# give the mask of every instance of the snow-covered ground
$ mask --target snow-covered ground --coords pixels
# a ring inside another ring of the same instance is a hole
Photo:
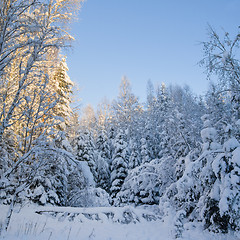
[[[130,207],[116,208],[112,207],[92,208],[73,208],[24,206],[21,210],[16,208],[12,217],[8,231],[5,237],[0,238],[7,240],[86,240],[90,239],[101,240],[167,240],[174,239],[175,234],[173,224],[173,216],[163,222],[158,216],[155,209],[138,209]],[[225,235],[203,232],[201,228],[197,226],[187,226],[188,230],[183,231],[183,240],[239,240],[231,234]],[[2,221],[8,209],[6,206],[0,206],[0,221]]]

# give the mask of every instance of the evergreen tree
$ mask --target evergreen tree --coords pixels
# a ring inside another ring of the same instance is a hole
[[[94,177],[95,180],[97,176],[96,169],[96,162],[95,164],[96,158],[95,145],[93,140],[91,132],[89,130],[85,129],[84,131],[80,131],[78,136],[74,142],[76,142],[75,144],[74,152],[78,161],[82,161],[87,163]]]
[[[143,205],[151,205],[159,203],[159,197],[160,183],[159,178],[158,165],[153,162],[146,163],[129,171],[129,173],[124,182],[121,189],[117,194],[115,202],[119,203],[120,205],[133,204],[134,206]]]
[[[137,143],[136,144],[136,139],[131,139],[130,142],[130,154],[128,167],[130,170],[135,168],[136,167],[140,166],[141,160],[141,156],[138,150]]]
[[[196,220],[203,221],[205,228],[226,232],[228,228],[225,223],[230,219],[222,215],[220,215],[218,203],[218,199],[216,197],[218,181],[213,168],[214,160],[217,154],[221,152],[221,145],[216,142],[217,138],[217,131],[213,127],[208,115],[204,115],[202,119],[204,122],[204,127],[201,132],[201,136],[203,141],[201,153],[197,154],[191,151],[185,158],[185,169],[183,174],[176,183],[174,183],[169,187],[161,200],[160,205],[170,200],[170,203],[175,207],[176,211],[184,211],[185,216],[191,221]]]
[[[119,92],[119,96],[118,96],[117,100],[113,101],[112,108],[114,116],[114,121],[117,126],[124,131],[128,131],[127,141],[130,138],[134,127],[133,125],[135,116],[137,113],[141,111],[141,107],[138,101],[138,98],[132,93],[131,88],[130,81],[126,78],[128,77],[124,76],[121,81]]]
[[[97,157],[96,162],[96,172],[97,176],[96,183],[97,184],[96,186],[101,188],[107,191],[108,193],[111,186],[110,175],[110,148],[109,143],[107,138],[106,133],[103,129],[99,134],[97,138],[96,145],[96,153]]]
[[[39,167],[29,186],[25,191],[26,193],[26,197],[32,201],[41,205],[45,205],[48,203],[55,205],[65,206],[67,201],[67,171],[66,160],[62,156],[51,153],[43,152],[45,153],[38,153],[39,157],[44,165]]]
[[[102,154],[98,154],[97,156],[96,163],[96,168],[95,166],[96,172],[96,187],[99,187],[103,189],[107,192],[109,192],[111,186],[110,171],[108,162],[100,155]]]
[[[215,225],[214,227],[220,228],[220,230],[226,232],[230,229],[239,231],[239,219],[240,213],[239,215],[240,206],[239,208],[240,198],[240,189],[239,185],[240,181],[239,178],[240,174],[239,153],[240,145],[236,138],[231,133],[223,145],[223,151],[218,153],[213,161],[212,166],[216,179],[213,187],[211,193],[212,203],[214,200],[215,206],[215,215],[213,219],[210,223],[208,222],[209,225]]]
[[[122,132],[120,130],[115,139],[114,145],[115,149],[112,162],[111,165],[111,186],[110,191],[112,199],[114,205],[120,204],[116,201],[116,197],[117,193],[121,191],[121,188],[125,178],[126,178],[127,174],[127,164],[126,160],[127,152],[127,144],[124,140],[124,136]]]
[[[107,136],[107,132],[105,130],[101,130],[98,135],[97,137],[96,144],[96,149],[97,149],[99,153],[106,162],[107,160],[107,163],[110,163],[111,154],[110,149],[109,142]]]
[[[60,62],[56,68],[53,77],[52,83],[52,87],[57,95],[58,100],[55,107],[54,106],[54,111],[56,115],[63,118],[64,122],[59,126],[61,130],[65,130],[67,125],[71,124],[69,122],[72,112],[73,114],[70,104],[72,102],[71,98],[73,82],[70,79],[67,73],[68,69],[65,58],[62,58]]]
[[[150,151],[149,149],[150,147],[146,139],[144,138],[142,138],[141,141],[141,162],[144,163],[150,162],[151,158],[150,157]]]

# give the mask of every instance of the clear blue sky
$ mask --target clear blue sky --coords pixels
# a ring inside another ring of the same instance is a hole
[[[202,94],[208,88],[208,82],[202,68],[196,64],[202,59],[202,48],[198,43],[207,39],[207,24],[212,25],[218,32],[223,28],[231,33],[236,33],[240,22],[240,0],[117,0],[86,0],[79,14],[79,20],[72,25],[72,33],[75,39],[73,52],[68,53],[67,61],[69,69],[69,76],[81,89],[79,96],[83,105],[90,103],[95,107],[105,96],[110,100],[117,96],[120,82],[123,75],[127,76],[131,82],[133,91],[144,102],[146,95],[146,85],[149,78],[155,84],[177,84],[181,85],[188,84],[195,93]]]

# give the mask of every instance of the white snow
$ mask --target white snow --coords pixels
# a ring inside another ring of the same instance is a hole
[[[231,190],[229,188],[225,188],[222,194],[221,198],[219,202],[219,207],[221,216],[225,215],[223,214],[226,213],[229,209],[229,203],[228,199],[230,195],[231,197]]]
[[[170,216],[163,221],[158,217],[157,213],[150,209],[128,207],[118,208],[114,207],[82,208],[58,207],[42,207],[29,205],[21,209],[15,209],[7,233],[3,239],[6,240],[44,240],[48,239],[55,240],[86,240],[90,239],[101,240],[174,240],[173,222],[174,216]],[[193,224],[187,224],[182,234],[184,240],[237,240],[238,238],[230,234],[226,235],[220,234],[215,234],[203,231],[201,227]],[[0,205],[0,221],[2,221],[8,209],[6,205]]]
[[[79,160],[78,165],[82,171],[85,178],[87,180],[88,186],[95,186],[95,184],[92,172],[91,172],[89,167],[86,161],[80,161]]]
[[[203,140],[203,142],[210,142],[208,141],[212,142],[215,141],[217,133],[216,129],[214,128],[209,127],[204,129],[201,132],[201,136]]]
[[[234,150],[235,149],[240,146],[240,145],[236,138],[234,137],[232,138],[231,138],[227,141],[225,142],[223,147],[225,151],[229,152]]]
[[[220,153],[213,161],[212,164],[212,168],[215,175],[216,176],[218,176],[219,172],[220,171],[222,166],[220,165],[222,164],[221,159],[225,156],[224,153]]]
[[[235,124],[238,126],[240,126],[240,119],[238,119]]]
[[[240,167],[240,147],[239,147],[237,148],[233,151],[233,153],[232,162],[236,164]]]

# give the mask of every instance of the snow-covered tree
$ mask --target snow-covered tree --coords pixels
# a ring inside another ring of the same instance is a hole
[[[0,100],[1,104],[0,111],[0,141],[2,141],[4,131],[11,126],[19,121],[27,113],[19,111],[19,107],[25,98],[32,95],[33,90],[32,86],[41,85],[43,80],[48,81],[49,71],[52,67],[54,61],[52,53],[62,47],[66,46],[66,42],[72,39],[66,30],[67,23],[71,18],[72,13],[77,7],[78,0],[73,9],[71,5],[73,1],[54,1],[49,2],[45,1],[40,2],[35,0],[27,1],[18,1],[8,0],[1,2],[0,45],[0,83],[1,87]],[[31,97],[26,100],[32,100]]]
[[[213,74],[217,75],[218,79],[219,79],[218,83],[220,91],[218,91],[218,95],[228,95],[231,99],[234,110],[233,118],[234,116],[234,121],[236,121],[240,118],[239,97],[240,75],[240,69],[238,55],[240,38],[239,37],[239,28],[237,34],[232,38],[228,32],[224,32],[223,34],[218,34],[210,25],[208,33],[209,35],[209,41],[203,42],[204,58],[200,61],[200,65],[205,68],[209,77]]]
[[[91,132],[87,129],[84,131],[80,131],[78,136],[76,139],[76,144],[74,150],[74,152],[78,161],[82,161],[87,163],[95,179],[96,179],[97,175],[96,170],[96,157],[95,146]]]
[[[130,153],[128,167],[130,169],[134,169],[136,167],[140,166],[141,160],[141,156],[139,151],[138,148],[137,144],[136,139],[131,139],[130,142]]]
[[[109,129],[112,122],[112,118],[111,105],[109,101],[106,98],[98,104],[97,109],[96,115],[97,123],[98,132],[103,130],[104,131],[110,130]]]
[[[6,171],[1,176],[0,183],[1,181],[1,187],[6,194],[1,195],[1,200],[7,204],[10,204],[8,213],[3,225],[2,231],[6,230],[10,221],[15,203],[24,203],[27,201],[35,202],[44,205],[48,203],[55,205],[65,205],[67,201],[68,181],[69,166],[77,164],[72,154],[63,149],[59,148],[46,138],[43,137],[37,141],[28,153],[19,158],[17,162],[11,163]]]
[[[240,198],[240,189],[239,185],[240,181],[239,178],[240,174],[239,153],[240,145],[236,138],[232,135],[230,135],[223,145],[222,151],[218,153],[212,163],[212,167],[216,178],[214,185],[211,191],[211,198],[215,205],[215,215],[213,219],[210,223],[208,222],[209,225],[215,225],[214,227],[226,232],[230,229],[240,231],[239,224],[239,215],[240,206],[239,208]]]
[[[66,161],[61,155],[57,155],[52,152],[43,152],[38,153],[38,158],[41,158],[41,164],[38,168],[31,182],[24,192],[27,198],[32,201],[41,205],[45,205],[45,204],[49,203],[53,205],[58,205],[65,206],[67,201],[66,196],[67,198],[67,166]]]
[[[112,105],[113,113],[114,120],[116,125],[124,131],[128,130],[128,135],[131,136],[131,134],[133,126],[134,121],[133,121],[136,116],[137,113],[141,111],[141,107],[139,103],[138,99],[132,92],[130,82],[127,78],[128,77],[124,76],[121,81],[120,87],[119,90],[119,94],[118,98],[114,101]]]
[[[111,188],[110,172],[109,163],[99,154],[98,153],[97,157],[95,165],[96,164],[95,170],[96,168],[96,177],[95,179],[96,183],[96,187],[99,187],[109,192],[110,186]]]
[[[159,204],[159,192],[160,184],[159,177],[158,166],[150,162],[150,163],[146,162],[140,166],[135,168],[131,170],[126,178],[123,183],[121,191],[117,194],[116,199],[116,203],[117,201],[120,205],[129,204],[133,204],[134,206],[147,204],[148,205]]]
[[[118,203],[115,198],[116,198],[117,193],[121,190],[122,185],[127,175],[127,164],[126,160],[127,156],[127,144],[124,140],[124,136],[121,130],[117,135],[115,139],[114,146],[115,149],[112,162],[111,165],[111,186],[110,191],[111,195],[114,205],[118,205]]]
[[[217,141],[217,130],[213,127],[208,115],[204,115],[202,119],[204,122],[204,127],[201,133],[203,143],[201,152],[195,155],[195,152],[190,152],[185,158],[185,169],[182,176],[178,180],[178,181],[170,185],[160,202],[160,206],[169,201],[175,208],[176,211],[183,211],[187,218],[191,221],[197,220],[203,222],[205,228],[210,229],[213,231],[218,231],[227,232],[229,228],[229,216],[220,209],[226,209],[227,207],[224,197],[231,191],[232,187],[225,183],[225,178],[230,168],[228,166],[230,161],[228,160],[229,154],[224,152],[221,145]],[[234,149],[238,146],[237,142],[230,140]],[[231,198],[231,193],[227,198]],[[223,197],[222,203],[221,201],[221,197]]]
[[[100,155],[109,163],[110,163],[110,157],[111,159],[110,152],[110,148],[108,139],[107,134],[108,133],[104,130],[101,130],[98,135],[97,137],[96,144],[96,149],[98,150]]]
[[[144,138],[144,137],[140,140],[141,144],[141,162],[144,163],[150,162],[151,158],[150,153],[151,155],[150,149],[150,145],[147,140],[147,139]]]
[[[93,107],[89,104],[83,109],[83,113],[80,119],[80,126],[81,124],[82,128],[86,128],[90,131],[97,130],[94,128],[96,125],[96,118],[95,113]]]
[[[110,149],[109,142],[107,138],[106,133],[103,129],[99,134],[96,141],[96,150],[95,154],[96,154],[96,186],[105,189],[108,193],[111,186],[110,175],[110,157],[111,159],[110,153]]]
[[[14,154],[8,153],[8,149],[4,147],[3,153],[4,159],[4,172],[1,173],[0,180],[4,189],[9,195],[10,208],[2,230],[6,230],[10,220],[14,204],[25,197],[42,203],[47,202],[51,202],[55,204],[65,204],[66,190],[66,181],[65,170],[66,158],[61,155],[68,155],[67,150],[60,150],[53,144],[56,133],[54,126],[60,123],[62,119],[59,115],[55,114],[53,110],[58,100],[57,93],[50,86],[51,73],[56,65],[56,59],[60,49],[67,46],[72,39],[67,30],[68,24],[78,7],[79,0],[47,1],[34,1],[36,0],[24,1],[7,0],[0,2],[0,142],[1,146],[6,143],[8,131],[12,131],[15,138]],[[67,159],[73,159],[68,156]]]
[[[174,159],[169,157],[169,158],[156,159],[149,162],[144,163],[137,167],[133,169],[129,170],[128,175],[124,181],[121,191],[117,195],[117,200],[121,205],[132,204],[135,206],[142,205],[155,205],[159,204],[160,197],[165,193],[167,187],[176,180],[174,173]]]
[[[63,130],[67,129],[66,128],[70,123],[70,119],[72,112],[72,108],[71,110],[70,104],[72,101],[71,96],[73,83],[67,73],[68,69],[65,58],[62,58],[55,70],[55,72],[52,78],[51,85],[52,88],[56,94],[57,99],[58,99],[56,104],[54,108],[54,113],[58,116],[63,117],[64,121],[59,127]]]

